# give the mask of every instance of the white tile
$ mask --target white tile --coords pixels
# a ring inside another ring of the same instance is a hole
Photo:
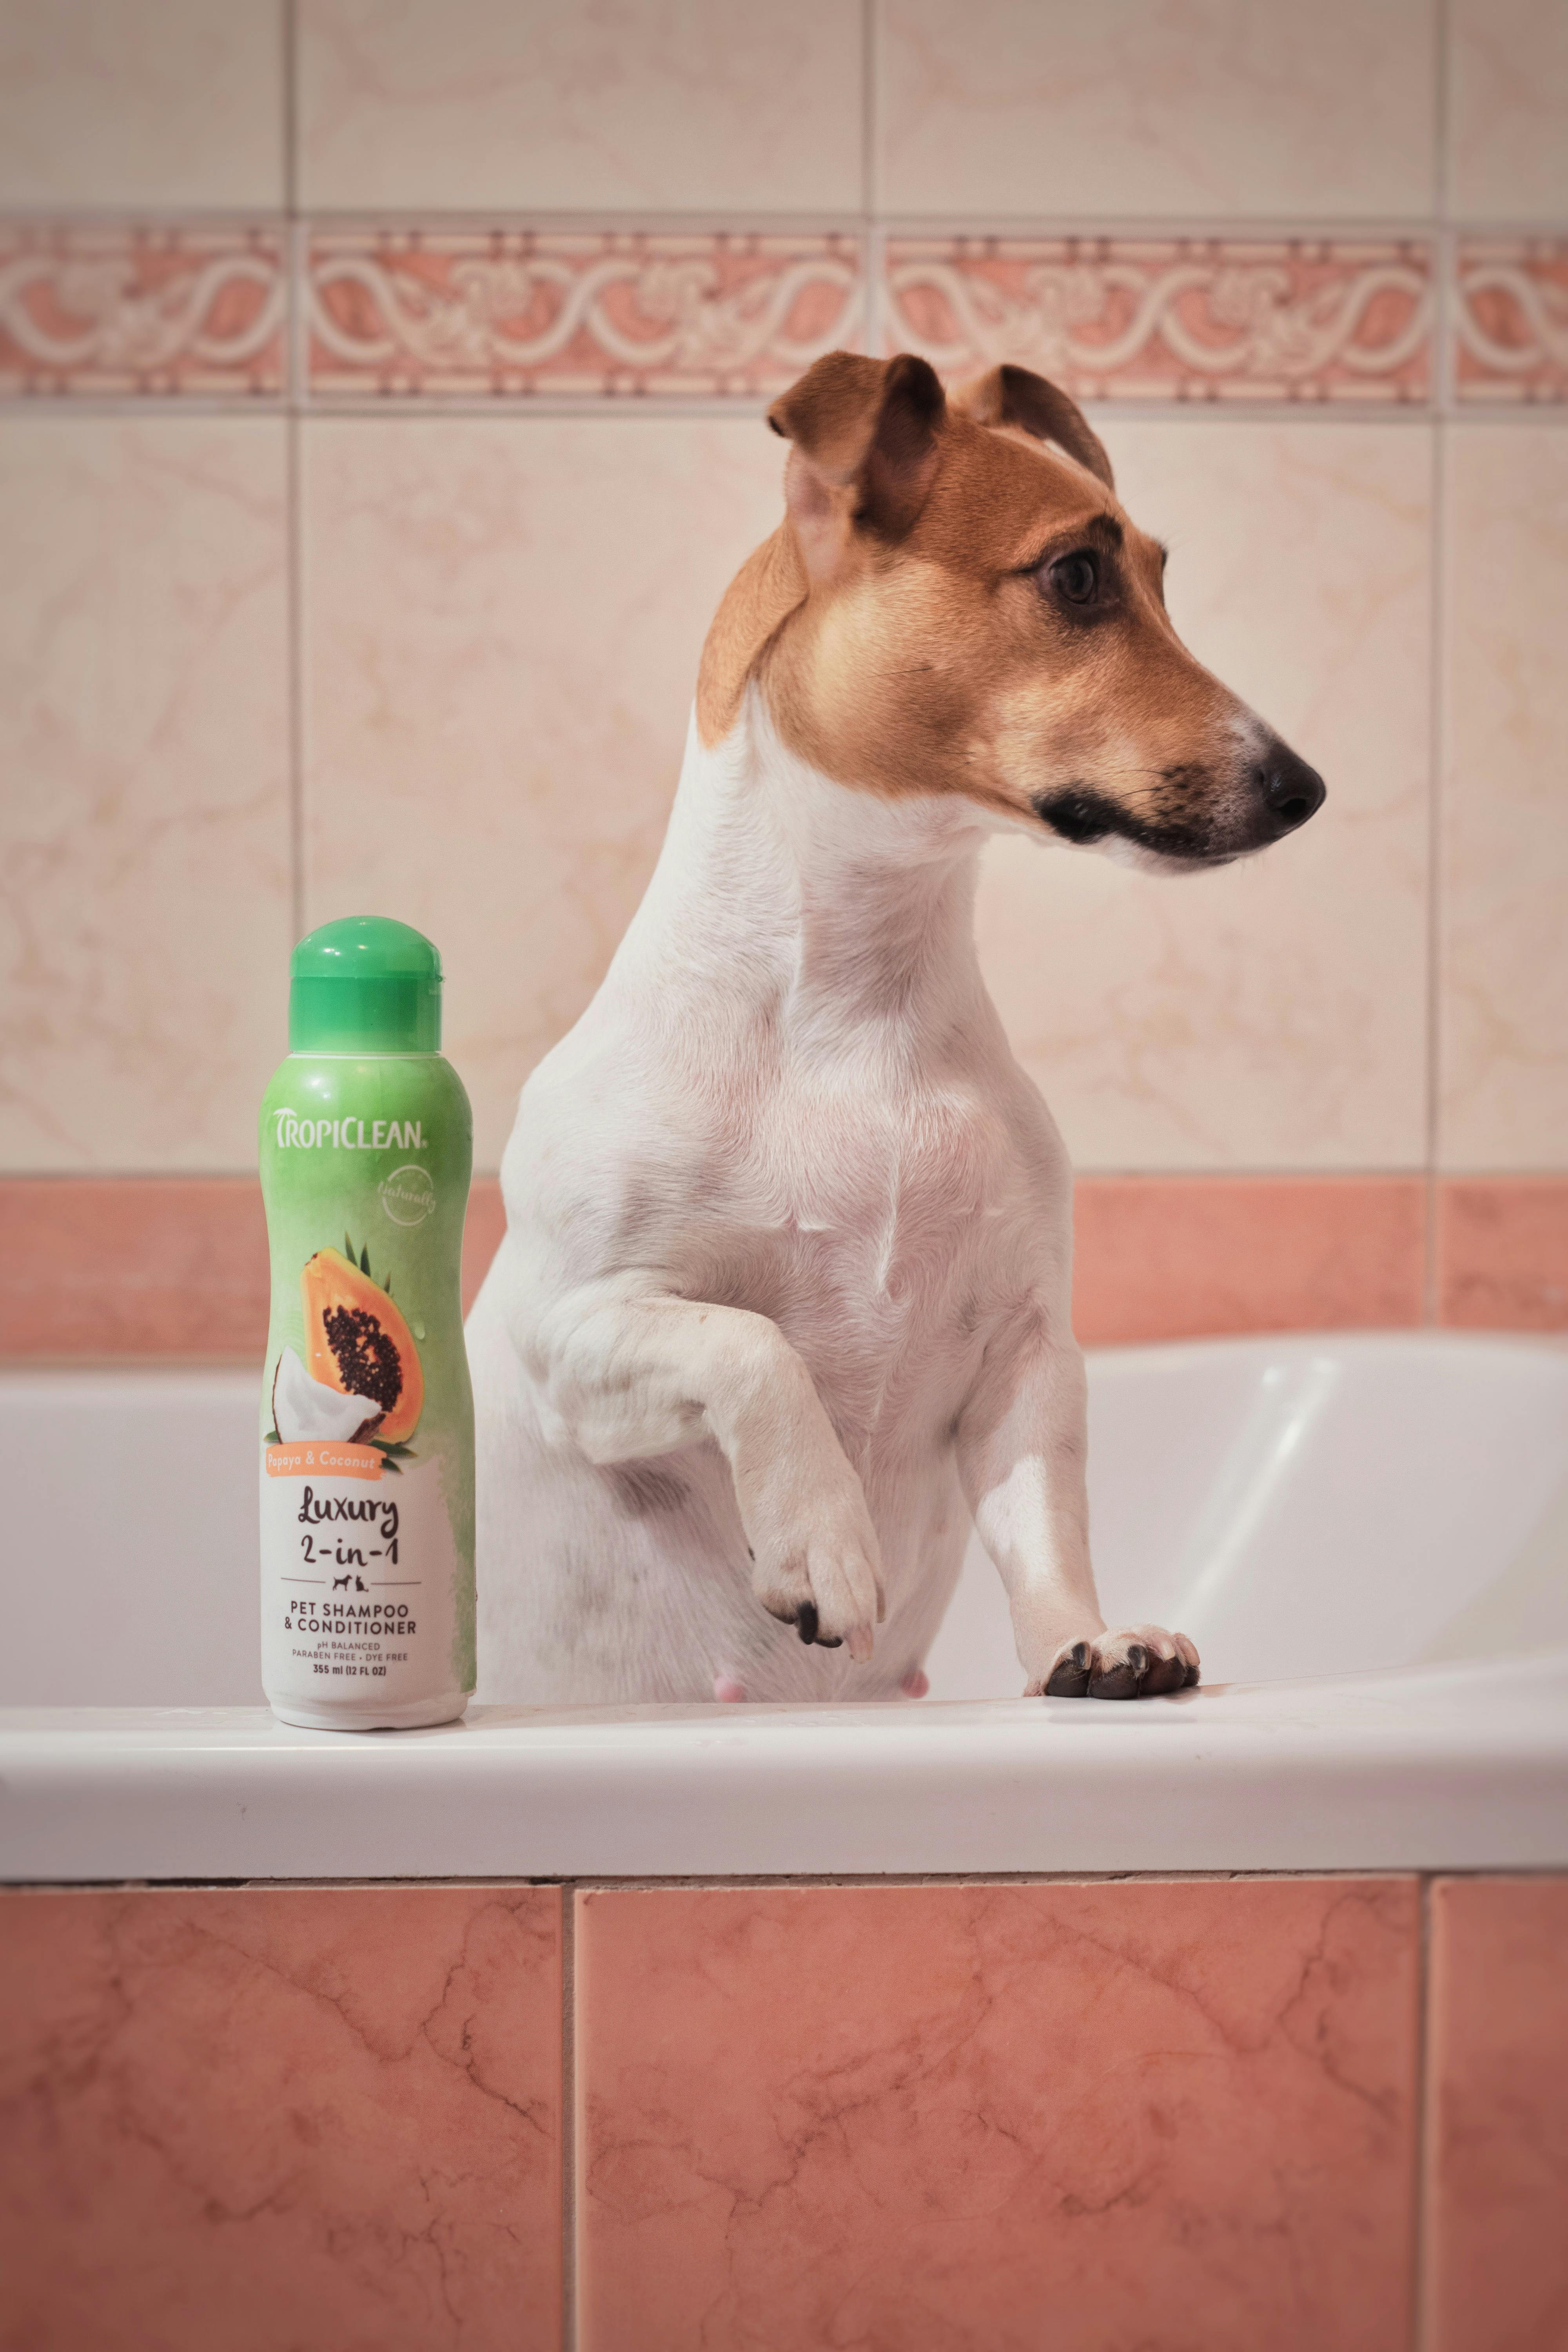
[[[588,1002],[652,870],[674,790],[702,638],[725,584],[781,514],[782,446],[757,416],[743,420],[428,418],[311,421],[306,431],[309,910],[311,922],[366,910],[412,921],[437,940],[446,961],[448,1049],[475,1099],[478,1164],[496,1166],[523,1077]]]
[[[790,8],[737,6],[726,0],[300,0],[301,180],[306,202],[320,205],[839,211],[861,205],[861,31],[859,8],[840,0],[797,0]]]
[[[0,204],[23,205],[276,207],[283,202],[283,25],[280,0],[7,0],[0,14]]]
[[[1561,222],[1568,212],[1568,8],[1563,0],[1450,0],[1449,26],[1451,150],[1450,208],[1468,221]]]
[[[285,1049],[289,867],[287,774],[284,426],[275,420],[72,418],[12,421],[0,441],[0,968],[5,974],[0,1024],[0,1165],[8,1170],[242,1170],[254,1165],[257,1105],[270,1068]]]
[[[1427,214],[1434,204],[1436,129],[1434,0],[1322,0],[1309,9],[1291,0],[881,0],[880,204],[898,214],[1081,218],[1287,216],[1331,219]]]
[[[1544,1170],[1568,1166],[1568,667],[1564,662],[1564,584],[1568,580],[1568,435],[1559,427],[1464,425],[1451,429],[1446,460],[1447,520],[1445,597],[1446,762],[1441,801],[1442,899],[1440,1159],[1449,1168]]]
[[[1080,1168],[1410,1168],[1424,1158],[1430,428],[1410,425],[1128,422],[1101,419],[1128,510],[1172,545],[1168,600],[1185,642],[1325,774],[1330,798],[1308,828],[1257,858],[1215,874],[1172,880],[1121,869],[1095,855],[999,841],[989,853],[979,902],[984,965],[1016,1050],[1048,1097]]]

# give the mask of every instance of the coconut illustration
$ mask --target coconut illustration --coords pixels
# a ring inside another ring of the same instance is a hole
[[[379,1429],[384,1417],[381,1405],[372,1397],[348,1394],[313,1379],[297,1352],[286,1346],[279,1356],[272,1389],[273,1424],[280,1442],[320,1441],[342,1443],[364,1439]]]

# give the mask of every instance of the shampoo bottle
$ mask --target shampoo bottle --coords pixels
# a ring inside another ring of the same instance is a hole
[[[471,1112],[461,1081],[441,1054],[441,966],[436,948],[414,929],[388,919],[362,917],[324,925],[296,947],[290,962],[289,1049],[261,1107],[259,1151],[271,1264],[271,1308],[261,1409],[261,1600],[263,1687],[276,1717],[295,1725],[347,1731],[430,1726],[460,1717],[475,1683],[473,1411],[459,1299],[461,1247],[471,1168]]]

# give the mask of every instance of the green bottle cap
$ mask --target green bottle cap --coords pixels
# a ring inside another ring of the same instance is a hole
[[[438,951],[427,939],[408,925],[385,918],[359,916],[320,926],[297,945],[290,959],[289,1050],[295,1053],[389,1055],[437,1053],[440,1048],[442,971]]]

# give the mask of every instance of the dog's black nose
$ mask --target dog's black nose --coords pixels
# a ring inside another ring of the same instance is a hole
[[[1253,772],[1272,824],[1272,837],[1278,838],[1305,824],[1321,807],[1327,793],[1321,776],[1282,742],[1275,741]]]

